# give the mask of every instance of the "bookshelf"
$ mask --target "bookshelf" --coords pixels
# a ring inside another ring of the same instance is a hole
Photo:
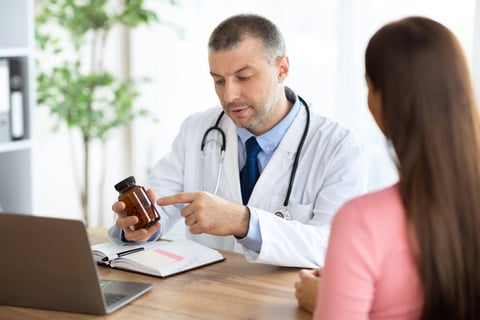
[[[34,98],[33,92],[34,78],[33,74],[34,20],[34,0],[0,0],[0,86],[0,138],[0,206],[4,212],[33,213],[32,166],[32,117]]]

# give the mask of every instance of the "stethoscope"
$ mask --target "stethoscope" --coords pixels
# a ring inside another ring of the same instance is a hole
[[[294,182],[300,156],[300,154],[307,136],[310,122],[310,111],[307,104],[304,99],[299,96],[298,97],[305,108],[307,115],[304,131],[300,140],[294,160],[287,192],[283,203],[283,207],[277,210],[274,214],[279,217],[287,220],[291,220],[292,216],[288,208],[289,201]],[[214,125],[206,130],[202,138],[201,147],[201,152],[202,160],[204,157],[204,148],[208,141],[207,138],[210,132],[217,131],[220,135],[221,139],[220,148],[220,162],[217,173],[217,177],[213,194],[217,193],[220,181],[221,174],[222,172],[226,146],[226,136],[224,131],[220,128],[219,124],[224,114],[223,110],[218,117]]]

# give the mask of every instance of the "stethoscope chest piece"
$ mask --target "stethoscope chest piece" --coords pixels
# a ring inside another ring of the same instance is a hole
[[[282,218],[286,220],[292,220],[292,217],[290,212],[287,207],[283,207],[275,212],[274,214],[278,217]]]

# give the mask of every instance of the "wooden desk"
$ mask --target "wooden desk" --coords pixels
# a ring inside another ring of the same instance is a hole
[[[130,320],[141,319],[179,319],[183,320],[202,319],[311,319],[311,315],[302,309],[298,308],[294,293],[293,283],[297,280],[298,269],[248,263],[242,254],[230,252],[221,252],[226,257],[225,261],[163,279],[99,266],[99,274],[101,278],[110,279],[150,282],[154,283],[152,290],[123,308],[109,315],[100,317],[88,315],[6,306],[0,306],[0,319],[126,319]],[[98,243],[106,240],[105,229],[89,229],[89,233],[92,243]]]

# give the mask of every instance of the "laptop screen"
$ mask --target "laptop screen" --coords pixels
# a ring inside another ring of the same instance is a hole
[[[105,314],[117,309],[147,291],[153,286],[149,283],[141,283],[123,282],[116,284],[112,281],[107,282],[103,290],[110,294],[124,296],[120,300],[115,302],[111,308],[107,308],[97,273],[97,267],[93,259],[89,241],[84,224],[78,220],[73,220],[4,213],[0,213],[0,252],[2,252],[2,263],[0,263],[0,282],[2,286],[0,293],[0,304],[38,308],[63,311],[96,314]]]

